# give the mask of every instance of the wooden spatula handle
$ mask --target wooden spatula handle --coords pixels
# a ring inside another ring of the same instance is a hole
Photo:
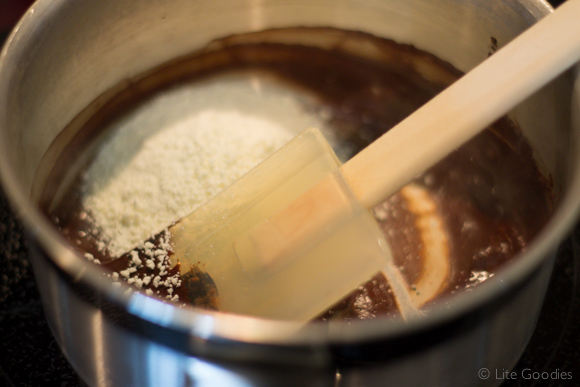
[[[341,170],[356,195],[365,207],[371,208],[399,189],[413,178],[454,150],[564,71],[580,60],[580,0],[568,0],[553,13],[547,16],[493,55],[389,131],[342,166]]]

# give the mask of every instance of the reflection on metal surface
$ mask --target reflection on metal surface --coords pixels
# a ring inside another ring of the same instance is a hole
[[[253,384],[248,380],[242,376],[228,369],[203,361],[195,359],[190,359],[188,370],[188,375],[192,385],[203,387],[211,387],[219,385],[235,387],[251,387]]]
[[[449,277],[450,269],[450,261],[448,241],[448,236],[442,220],[437,211],[437,206],[426,189],[415,184],[404,187],[400,192],[408,204],[409,211],[415,215],[415,225],[419,231],[422,244],[420,251],[422,262],[421,272],[410,293],[415,306],[420,307],[436,296],[445,285]]]

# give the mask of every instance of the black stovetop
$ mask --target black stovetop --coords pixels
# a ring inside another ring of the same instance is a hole
[[[43,314],[35,281],[31,269],[21,225],[7,204],[4,194],[0,189],[0,386],[83,386],[82,382],[67,361],[52,336]],[[519,377],[505,381],[503,386],[566,385],[566,380],[526,380],[521,376],[534,372],[572,372],[571,385],[580,385],[580,325],[578,320],[580,316],[580,222],[560,247],[545,302],[534,333],[522,357],[514,370]],[[0,30],[0,42],[6,36]],[[562,2],[554,0],[553,5]]]

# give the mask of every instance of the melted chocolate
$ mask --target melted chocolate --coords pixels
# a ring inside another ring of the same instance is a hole
[[[269,31],[230,37],[214,42],[205,50],[167,64],[141,77],[128,81],[95,101],[67,129],[78,133],[69,144],[55,146],[60,160],[50,174],[41,202],[54,219],[59,218],[58,226],[72,244],[102,260],[106,268],[119,270],[129,264],[126,256],[114,261],[98,251],[99,235],[79,204],[79,184],[73,184],[58,205],[52,204],[56,190],[66,173],[67,165],[98,137],[102,126],[149,96],[174,84],[242,70],[257,76],[274,76],[290,87],[298,88],[317,97],[318,103],[311,109],[327,117],[340,142],[347,145],[353,155],[434,96],[462,74],[449,65],[412,47],[360,33],[321,28],[296,28]],[[504,118],[426,172],[415,182],[429,190],[437,204],[449,235],[451,274],[441,295],[470,287],[482,278],[477,273],[493,274],[525,247],[546,221],[551,211],[549,184],[541,177],[534,163],[531,149],[514,124]],[[407,210],[405,201],[397,194],[374,209],[392,249],[395,261],[410,284],[414,284],[421,267],[421,241],[414,225],[414,215]],[[331,318],[362,319],[399,314],[389,286],[381,275],[377,275],[320,317],[324,320]],[[179,290],[180,300],[215,309],[215,289],[201,271],[182,277],[188,285]],[[323,49],[305,44],[314,35],[328,43]],[[367,52],[354,54],[349,47],[373,47]],[[299,44],[280,43],[288,36],[301,40]],[[376,165],[377,169],[393,167]]]

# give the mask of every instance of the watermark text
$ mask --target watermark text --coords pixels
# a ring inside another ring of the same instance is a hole
[[[520,379],[529,380],[572,380],[573,378],[572,372],[568,371],[562,371],[558,369],[551,371],[535,371],[529,368],[526,368],[520,371],[513,371],[502,369],[491,369],[483,368],[478,371],[478,377],[483,380],[491,379],[500,380]]]

